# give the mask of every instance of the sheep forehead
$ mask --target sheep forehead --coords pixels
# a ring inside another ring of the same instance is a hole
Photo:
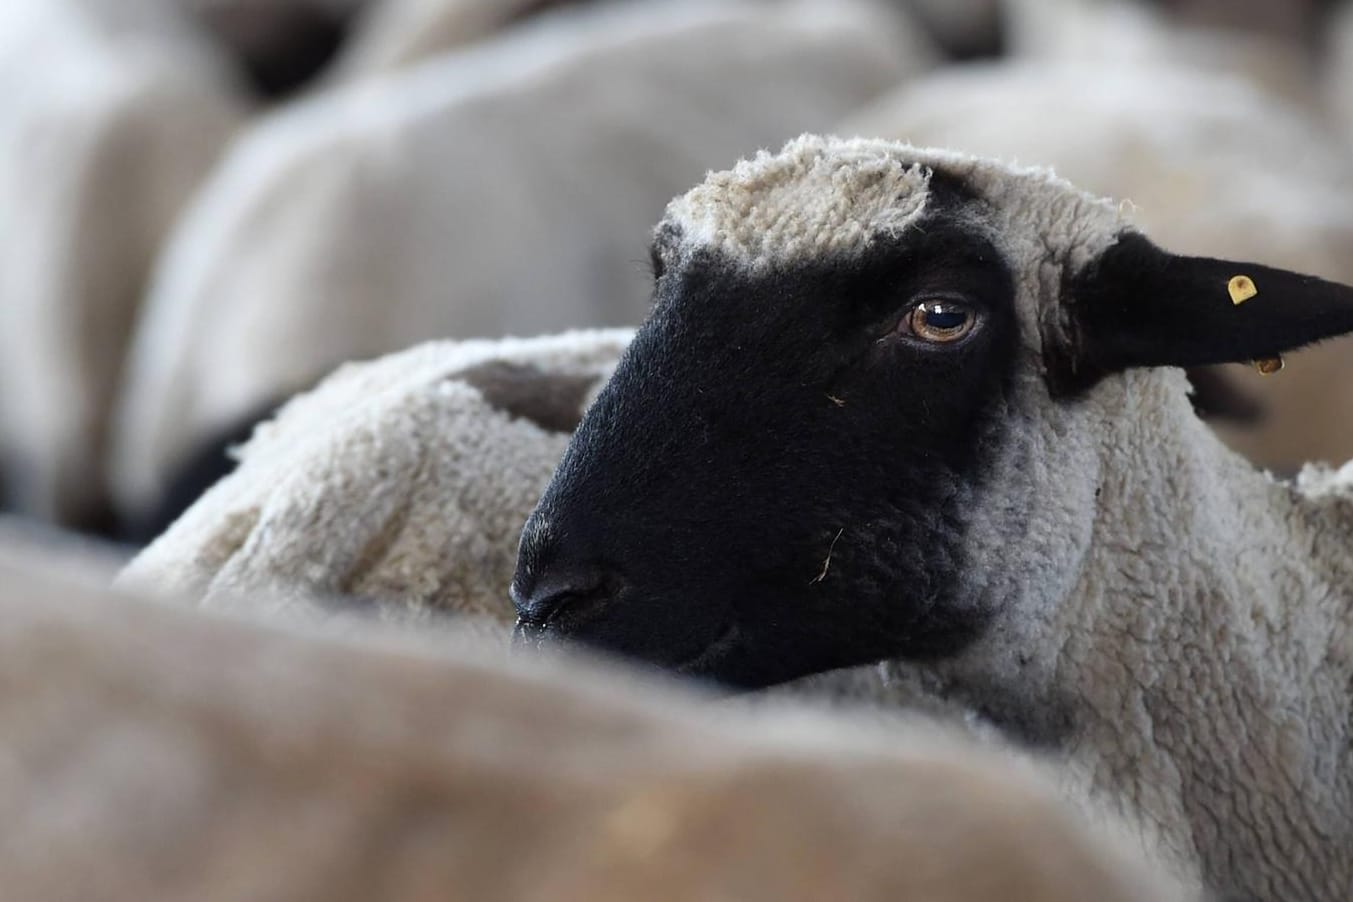
[[[901,234],[925,215],[932,173],[937,170],[963,183],[982,204],[982,217],[999,242],[1014,247],[1037,245],[1037,256],[1060,252],[1068,263],[1077,263],[1106,246],[1124,224],[1116,206],[1081,192],[1044,169],[1023,169],[948,151],[920,149],[889,141],[805,136],[790,142],[779,154],[763,152],[725,172],[711,173],[702,184],[670,203],[660,233],[674,226],[684,251],[707,247],[754,269],[771,263],[861,253],[875,240]]]
[[[842,147],[831,153],[825,144],[800,140],[776,156],[764,152],[728,171],[710,174],[706,181],[669,205],[666,221],[679,227],[686,244],[719,250],[732,259],[756,266],[773,260],[860,250],[878,234],[897,234],[924,213],[930,170],[886,151],[886,145]]]

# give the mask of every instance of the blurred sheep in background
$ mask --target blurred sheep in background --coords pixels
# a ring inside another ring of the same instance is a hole
[[[248,110],[222,55],[174,9],[154,0],[9,0],[0,14],[0,453],[7,505],[28,514],[78,527],[98,527],[107,510],[103,469],[106,429],[128,340],[153,259],[182,208]]]
[[[934,55],[903,20],[858,2],[766,4],[667,0],[549,15],[472,49],[311,97],[262,122],[232,150],[166,250],[142,315],[115,430],[111,473],[120,512],[133,519],[202,488],[170,489],[203,446],[223,464],[218,437],[238,438],[241,427],[343,361],[386,353],[427,338],[530,334],[573,327],[633,324],[642,318],[648,304],[647,236],[667,201],[711,167],[806,130],[826,129],[852,110],[930,65]],[[145,533],[167,526],[162,516]]]
[[[609,377],[633,332],[627,328],[518,339],[429,342],[373,361],[345,365],[315,388],[293,398],[238,451],[239,467],[217,483],[132,561],[120,578],[123,585],[182,596],[205,608],[219,609],[245,597],[267,597],[282,605],[304,608],[316,599],[344,599],[347,606],[379,610],[382,619],[425,621],[437,614],[474,614],[511,625],[516,616],[506,592],[516,565],[517,538],[591,399]]]

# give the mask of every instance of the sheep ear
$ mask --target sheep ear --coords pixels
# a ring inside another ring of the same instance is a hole
[[[1308,276],[1255,264],[1169,254],[1138,233],[1129,231],[1071,281],[1066,303],[1068,331],[1064,347],[1055,348],[1048,370],[1056,388],[1069,392],[1084,390],[1107,374],[1132,367],[1165,366],[1191,367],[1230,362],[1257,361],[1265,372],[1281,366],[1281,353],[1353,330],[1353,288]]]

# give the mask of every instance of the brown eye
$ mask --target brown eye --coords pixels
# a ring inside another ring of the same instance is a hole
[[[965,304],[943,300],[929,300],[916,305],[907,315],[903,322],[903,331],[917,338],[930,343],[943,344],[956,342],[969,334],[977,322],[976,314]]]

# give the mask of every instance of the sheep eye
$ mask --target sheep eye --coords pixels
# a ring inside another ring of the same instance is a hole
[[[947,300],[926,300],[914,306],[904,319],[902,325],[903,332],[928,343],[947,344],[956,342],[967,336],[977,324],[978,319],[974,311],[964,303]]]

